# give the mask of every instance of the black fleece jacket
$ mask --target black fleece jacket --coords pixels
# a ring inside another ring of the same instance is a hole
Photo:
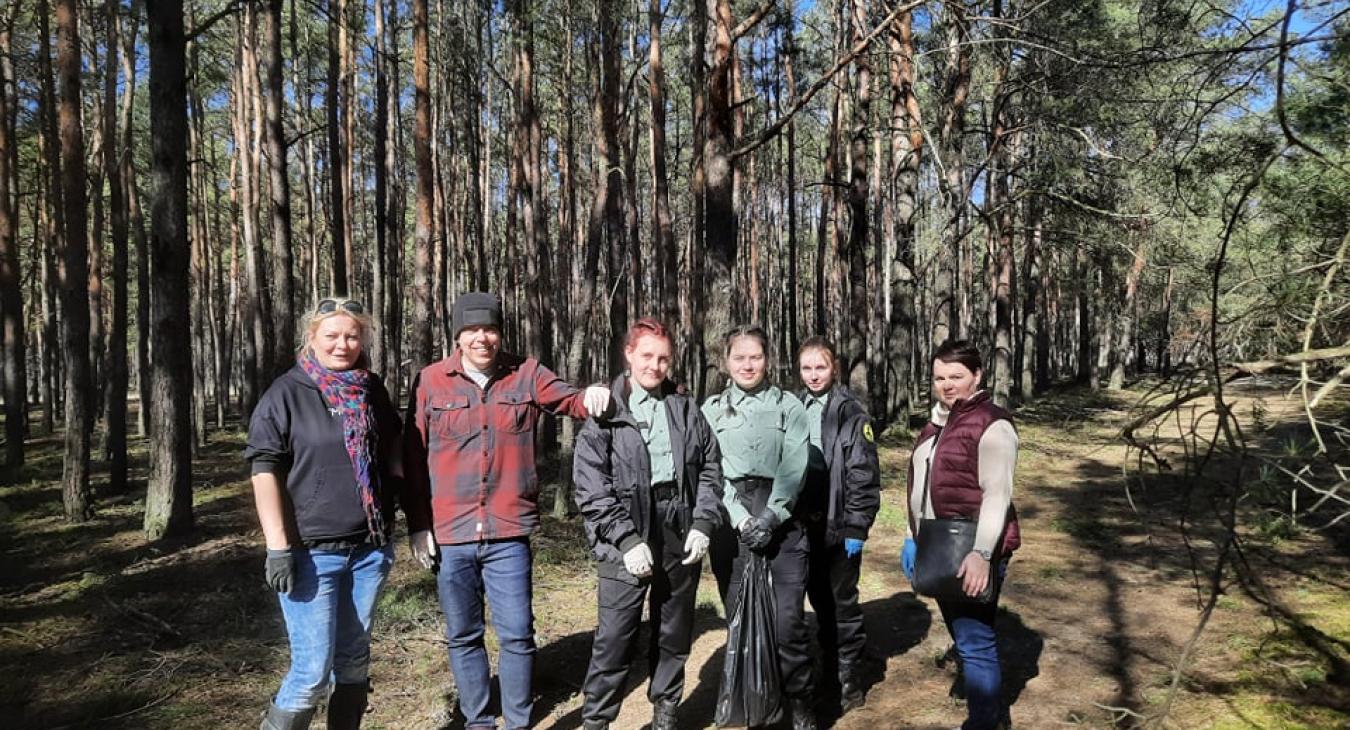
[[[274,473],[285,486],[289,510],[287,519],[306,546],[336,543],[362,543],[369,535],[352,463],[344,444],[342,416],[336,409],[330,409],[321,391],[298,364],[276,379],[263,395],[252,413],[245,452],[253,473]],[[381,379],[372,375],[368,397],[377,425],[376,463],[381,479],[380,501],[387,531],[392,531],[394,512],[403,480],[389,474],[390,457],[400,452],[401,419]]]

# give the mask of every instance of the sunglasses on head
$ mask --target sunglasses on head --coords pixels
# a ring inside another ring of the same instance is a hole
[[[330,298],[326,298],[319,301],[315,311],[318,314],[329,314],[341,309],[354,314],[364,314],[364,307],[359,301],[352,299],[339,300]]]

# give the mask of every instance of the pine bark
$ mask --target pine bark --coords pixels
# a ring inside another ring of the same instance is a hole
[[[649,68],[650,152],[652,168],[652,240],[655,253],[655,262],[659,275],[658,289],[661,306],[660,314],[668,326],[673,326],[679,317],[678,252],[676,248],[670,199],[666,133],[666,85],[663,61],[662,38],[664,19],[660,0],[650,0],[648,9],[649,31]]]
[[[104,92],[104,167],[108,181],[109,199],[109,215],[112,249],[112,281],[111,324],[109,333],[106,372],[107,391],[106,396],[107,454],[109,465],[109,490],[113,493],[123,492],[127,485],[127,397],[129,373],[127,360],[129,211],[126,201],[121,156],[119,119],[130,114],[130,109],[118,109],[117,80],[121,68],[119,43],[120,21],[117,0],[107,0],[106,5],[106,72]]]
[[[266,88],[264,137],[267,150],[271,202],[272,254],[272,269],[271,284],[274,288],[271,304],[272,352],[270,363],[275,371],[288,367],[296,347],[296,309],[293,272],[292,217],[284,122],[284,67],[282,55],[282,22],[283,0],[267,0],[264,22],[263,63]],[[277,372],[266,374],[269,381]]]
[[[148,43],[150,51],[150,101],[153,124],[151,182],[151,253],[154,263],[150,296],[154,353],[153,395],[150,407],[154,439],[150,451],[150,475],[143,528],[149,540],[188,533],[193,525],[191,482],[191,438],[192,358],[189,325],[189,244],[187,234],[187,137],[185,47],[182,0],[164,0],[148,4]]]
[[[61,252],[58,276],[62,293],[62,346],[65,371],[65,427],[62,490],[65,516],[71,522],[84,522],[92,517],[92,491],[90,485],[90,441],[92,422],[91,398],[88,239],[84,135],[81,120],[81,53],[77,0],[58,0],[56,5],[57,39],[57,69],[60,81],[58,107],[64,235],[60,240]]]
[[[737,256],[738,234],[738,217],[734,205],[735,165],[730,153],[734,147],[734,124],[731,89],[734,60],[733,18],[730,0],[708,0],[713,29],[710,71],[706,88],[706,136],[703,142],[703,163],[705,167],[704,214],[704,269],[700,280],[703,288],[701,335],[706,358],[700,391],[706,393],[721,383],[716,369],[724,359],[722,335],[730,329],[732,312],[735,304],[733,274]]]
[[[414,152],[417,182],[414,240],[413,339],[411,356],[413,373],[432,360],[432,324],[431,319],[432,299],[432,207],[434,202],[433,175],[431,152],[431,114],[428,17],[427,0],[413,0],[412,7],[415,105],[414,116]]]
[[[12,65],[8,60],[11,49],[11,29],[14,17],[12,10],[5,14],[0,32],[0,53],[6,60],[0,63],[0,319],[0,352],[4,356],[0,368],[0,376],[5,404],[5,466],[17,470],[24,462],[25,452],[24,443],[27,425],[26,335],[17,233],[19,227],[18,212],[14,204],[13,190],[17,181],[17,168],[11,163],[14,146],[12,121],[14,110],[10,89],[12,84]]]

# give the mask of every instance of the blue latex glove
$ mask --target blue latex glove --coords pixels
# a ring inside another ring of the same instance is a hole
[[[903,545],[901,553],[901,562],[902,568],[907,578],[912,581],[914,577],[914,570],[917,551],[917,546],[915,542],[912,538],[907,538]]]
[[[854,558],[860,555],[863,549],[864,544],[864,540],[853,538],[845,538],[843,542],[845,552],[848,558]]]

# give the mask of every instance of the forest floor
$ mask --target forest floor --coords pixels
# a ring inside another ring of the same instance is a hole
[[[190,538],[147,544],[140,533],[145,473],[144,452],[133,454],[133,487],[121,495],[96,482],[97,517],[83,525],[61,519],[59,438],[34,438],[26,467],[0,479],[0,725],[11,728],[253,728],[286,668],[287,646],[276,600],[262,582],[262,550],[238,431],[212,432],[195,465],[196,531]],[[1200,616],[1191,556],[1177,528],[1180,494],[1176,481],[1152,480],[1128,502],[1123,465],[1129,457],[1116,434],[1141,390],[1115,394],[1059,391],[1018,411],[1022,447],[1015,490],[1025,543],[1012,562],[998,620],[1005,684],[1017,728],[1128,726],[1163,702],[1175,662]],[[1350,697],[1343,674],[1350,649],[1350,534],[1298,530],[1253,511],[1244,518],[1245,556],[1264,580],[1264,591],[1233,584],[1220,599],[1180,689],[1172,725],[1186,728],[1350,728]],[[869,643],[878,671],[865,706],[833,724],[842,729],[954,727],[961,722],[965,706],[948,696],[955,670],[942,660],[951,642],[933,602],[914,596],[896,561],[904,530],[903,481],[907,437],[883,437],[883,507],[865,551],[861,586]],[[432,575],[413,567],[400,534],[400,558],[379,606],[367,728],[459,728]],[[536,727],[580,728],[580,693],[595,621],[594,578],[578,519],[547,520],[536,539],[535,607],[538,633]],[[711,726],[725,634],[714,584],[705,570],[680,728]],[[1277,382],[1240,391],[1238,411],[1252,413],[1254,442],[1273,453],[1307,436],[1297,405]],[[637,671],[616,729],[644,729],[651,713]],[[1198,522],[1190,536],[1203,566],[1215,552]],[[1271,619],[1272,596],[1289,621]],[[1350,407],[1337,404],[1342,424]]]

